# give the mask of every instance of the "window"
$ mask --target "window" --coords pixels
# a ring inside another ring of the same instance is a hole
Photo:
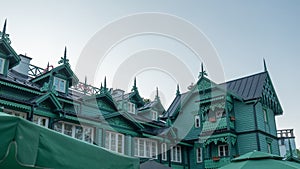
[[[62,133],[69,136],[86,142],[92,143],[94,138],[94,128],[86,126],[82,126],[70,123],[62,122],[58,122],[54,124],[54,130],[58,132]]]
[[[196,151],[196,155],[197,163],[201,163],[202,161],[202,148],[197,148]]]
[[[17,111],[8,109],[4,109],[4,112],[8,114],[12,115],[26,119],[27,117],[27,113]]]
[[[218,148],[218,153],[220,157],[224,157],[229,156],[229,152],[228,145],[219,145]]]
[[[200,126],[200,119],[199,115],[196,115],[195,118],[195,128],[199,128]]]
[[[118,153],[124,154],[124,136],[123,134],[107,131],[106,130],[105,144],[105,148]]]
[[[130,102],[128,102],[128,112],[131,113],[135,114],[135,104],[134,104]]]
[[[1,58],[0,59],[0,74],[3,74],[4,72],[4,67],[5,59]]]
[[[162,143],[161,146],[161,152],[162,160],[166,161],[167,159],[167,147],[166,143]]]
[[[152,120],[156,120],[155,121],[157,120],[157,116],[158,116],[156,111],[151,111],[152,115]]]
[[[48,127],[49,121],[50,120],[46,117],[41,116],[33,115],[33,122],[41,126],[49,128]]]
[[[271,143],[267,143],[267,145],[268,153],[272,153]]]
[[[66,89],[66,80],[64,80],[60,78],[54,77],[54,82],[55,90],[61,92],[65,93]]]
[[[157,142],[153,140],[141,138],[135,138],[135,156],[147,158],[157,158]]]
[[[264,122],[267,123],[268,121],[267,110],[265,109],[263,109]]]
[[[177,145],[177,146],[172,147],[171,150],[171,161],[174,162],[181,162],[181,147]]]

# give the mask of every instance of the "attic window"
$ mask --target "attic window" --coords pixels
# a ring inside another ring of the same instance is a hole
[[[128,102],[128,112],[131,113],[135,114],[135,104],[134,104],[130,102]]]
[[[156,121],[158,117],[158,115],[156,111],[152,111],[152,120],[155,120]]]
[[[60,92],[65,93],[66,89],[66,80],[60,79],[62,78],[54,77],[54,82],[55,90]]]
[[[3,74],[4,72],[4,67],[5,59],[1,58],[0,59],[0,74]]]

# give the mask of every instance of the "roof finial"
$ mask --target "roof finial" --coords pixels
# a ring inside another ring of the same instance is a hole
[[[106,89],[106,77],[105,75],[104,82],[104,89]]]
[[[103,88],[102,81],[101,84],[100,89],[102,89]]]
[[[159,94],[158,87],[156,87],[156,94],[155,99],[158,100],[159,100]]]
[[[267,72],[267,68],[266,64],[265,59],[263,59],[264,69],[265,72]]]
[[[136,76],[134,79],[134,83],[132,89],[132,91],[136,91],[137,89],[136,80]]]
[[[65,65],[67,58],[66,60],[67,56],[67,47],[65,45],[64,56],[64,63]]]
[[[207,76],[207,74],[205,70],[204,71],[203,63],[201,63],[201,71],[198,78],[202,77]]]
[[[64,63],[62,64],[68,64],[69,60],[67,58],[67,48],[65,45],[64,55],[65,56],[61,57],[60,62],[59,60],[58,64]]]
[[[134,87],[136,87],[136,76],[134,79]]]
[[[177,84],[177,87],[176,96],[180,95],[179,84]]]
[[[46,71],[49,71],[49,68],[50,66],[48,61]]]
[[[5,19],[5,20],[2,32],[2,39],[4,39],[6,34],[6,29],[7,19]]]
[[[87,84],[87,76],[85,76],[85,82],[84,82],[86,86]]]

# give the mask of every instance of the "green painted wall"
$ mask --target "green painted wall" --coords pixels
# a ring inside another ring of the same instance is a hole
[[[249,134],[244,134],[238,135],[237,139],[238,147],[238,151],[239,155],[242,155],[246,153],[250,152],[254,150],[258,150],[257,143],[256,135],[255,133],[251,133]]]
[[[251,131],[255,129],[255,124],[254,120],[253,107],[251,104],[246,104],[235,100],[234,103],[234,109],[236,120],[235,122],[236,126],[236,132],[240,132]]]

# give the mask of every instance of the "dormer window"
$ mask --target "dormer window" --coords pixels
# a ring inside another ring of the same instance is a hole
[[[134,104],[130,102],[128,102],[128,112],[131,113],[135,114],[135,104]]]
[[[66,80],[56,77],[54,77],[54,84],[53,85],[55,86],[55,90],[59,92],[65,93],[66,91]]]
[[[4,67],[5,59],[1,58],[0,59],[0,74],[3,74],[4,72]]]
[[[200,117],[201,116],[197,115],[195,117],[195,128],[199,128],[201,124],[200,123]]]
[[[152,120],[155,120],[156,121],[158,117],[158,115],[156,111],[151,111],[152,116]]]

